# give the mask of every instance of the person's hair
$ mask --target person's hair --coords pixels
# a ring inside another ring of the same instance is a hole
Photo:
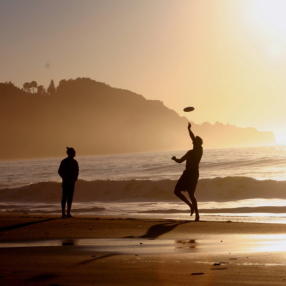
[[[201,137],[197,136],[195,137],[198,144],[203,145],[203,139]]]
[[[75,154],[75,152],[74,148],[70,147],[66,147],[67,149],[66,153],[69,155]]]

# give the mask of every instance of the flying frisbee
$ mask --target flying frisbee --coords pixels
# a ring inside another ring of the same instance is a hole
[[[187,107],[183,109],[185,112],[190,112],[194,110],[194,107]]]

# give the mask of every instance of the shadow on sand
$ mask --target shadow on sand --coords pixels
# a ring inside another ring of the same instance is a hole
[[[54,220],[56,220],[59,218],[50,218],[52,219],[48,219],[36,221],[25,223],[13,225],[4,227],[0,227],[0,232],[3,232],[12,230],[28,226],[34,224],[41,223]]]
[[[109,254],[99,255],[94,255],[92,256],[93,258],[77,263],[77,265],[84,265],[94,261],[110,257],[119,255],[121,254],[115,253],[107,253]]]
[[[155,239],[164,234],[170,232],[175,228],[180,225],[188,223],[191,223],[191,221],[185,221],[181,222],[166,222],[158,224],[152,226],[148,229],[147,233],[141,236],[137,237],[136,238],[144,238]],[[127,238],[135,238],[134,236],[127,236],[129,237],[124,237]]]

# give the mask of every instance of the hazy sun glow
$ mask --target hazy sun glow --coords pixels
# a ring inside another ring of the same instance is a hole
[[[248,11],[248,25],[254,27],[254,33],[260,36],[258,38],[266,43],[266,55],[268,59],[278,62],[283,54],[284,50],[286,46],[286,19],[285,15],[286,7],[286,1],[282,0],[275,0],[271,1],[267,0],[255,0],[247,2],[246,6]]]
[[[273,131],[280,142],[285,139],[286,103],[286,0],[242,0],[238,1],[220,0],[178,0],[134,1],[136,0],[84,1],[71,0],[55,1],[1,1],[0,29],[1,39],[0,45],[1,61],[0,82],[11,81],[20,86],[27,81],[35,80],[46,87],[52,78],[57,84],[60,80],[81,77],[87,77],[116,87],[130,90],[143,95],[146,99],[155,99],[163,101],[166,106],[184,116],[183,107],[194,106],[196,111],[186,117],[196,123],[209,122],[213,124],[218,121],[224,124],[228,123],[241,127],[254,127],[261,131]]]
[[[264,24],[269,26],[269,29],[274,30],[278,32],[286,32],[286,19],[285,15],[286,7],[286,1],[282,0],[274,0],[270,1],[266,0],[256,0],[253,4],[253,12],[254,14],[256,9],[258,16],[259,17],[260,17],[262,22],[264,20]]]

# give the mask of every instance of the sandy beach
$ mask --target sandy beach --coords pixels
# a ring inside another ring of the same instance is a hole
[[[55,216],[31,215],[0,215],[0,285],[178,285],[286,285],[286,249],[285,245],[286,237],[286,224],[277,224],[218,222],[207,222],[203,221],[196,223],[191,221],[159,220],[107,217],[78,217],[70,219],[61,219]]]

